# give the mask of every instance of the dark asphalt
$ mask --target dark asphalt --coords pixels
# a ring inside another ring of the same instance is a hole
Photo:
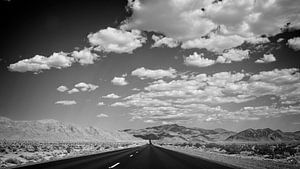
[[[138,147],[130,148],[109,152],[85,156],[78,157],[37,164],[18,167],[18,169],[234,169],[239,168],[233,166],[208,160],[201,158],[166,149],[157,146],[151,145],[146,145]]]

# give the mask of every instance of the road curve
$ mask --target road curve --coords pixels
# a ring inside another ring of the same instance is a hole
[[[97,154],[66,159],[36,164],[17,167],[19,169],[236,169],[239,167],[232,166],[225,164],[208,160],[201,158],[166,149],[164,148],[152,145],[146,145],[142,146],[114,151]]]

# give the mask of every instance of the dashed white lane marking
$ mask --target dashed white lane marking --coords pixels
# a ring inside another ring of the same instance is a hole
[[[131,153],[130,157],[134,156],[132,155]]]
[[[109,169],[113,168],[120,164],[119,162],[109,167]]]

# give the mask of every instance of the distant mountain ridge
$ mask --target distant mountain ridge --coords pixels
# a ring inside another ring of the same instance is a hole
[[[152,127],[148,127],[144,129],[142,129],[132,130],[133,129],[122,130],[136,137],[144,139],[155,139],[160,141],[163,142],[177,143],[190,142],[194,143],[199,142],[213,142],[217,141],[224,140],[229,136],[230,136],[236,133],[234,132],[223,129],[219,129],[211,130],[199,128],[193,127],[195,128],[190,128],[183,126],[182,126],[175,124],[171,124],[167,125],[164,125]]]
[[[97,128],[91,126],[87,127],[80,127],[73,124],[70,124],[51,119],[32,121],[14,121],[8,118],[4,117],[0,117],[0,139],[11,140],[25,140],[54,142],[58,141],[65,142],[132,142],[140,140],[124,132],[116,131],[108,131]]]
[[[300,131],[294,132],[283,132],[279,130],[273,130],[268,128],[262,129],[247,129],[243,131],[236,133],[238,132],[229,131],[221,128],[213,129],[214,130],[192,127],[186,127],[175,124],[170,124],[168,125],[163,125],[151,127],[148,127],[144,129],[139,129],[135,130],[131,129],[122,130],[136,137],[144,139],[153,139],[157,140],[161,142],[170,143],[194,143],[199,142],[197,143],[212,142],[281,142],[300,141]]]
[[[227,138],[226,141],[240,141],[263,142],[279,142],[296,141],[300,141],[300,135],[296,133],[299,133],[299,131],[295,132],[283,132],[280,130],[273,130],[269,128],[261,129],[254,129],[250,128],[240,132]]]
[[[6,139],[7,140],[23,140],[42,141],[53,142],[57,141],[68,142],[132,142],[139,141],[142,139],[154,139],[166,143],[196,143],[219,142],[281,142],[300,141],[300,131],[292,132],[284,132],[280,130],[273,130],[268,128],[262,129],[248,129],[238,132],[229,131],[221,128],[213,129],[206,129],[194,127],[187,127],[175,124],[172,124],[149,127],[142,129],[128,129],[120,131],[108,131],[90,126],[88,127],[80,127],[76,125],[66,123],[51,119],[32,121],[14,121],[5,117],[0,117],[0,140]]]

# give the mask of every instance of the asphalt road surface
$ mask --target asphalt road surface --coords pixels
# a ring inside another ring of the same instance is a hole
[[[235,169],[239,167],[230,166],[226,164],[220,163],[189,155],[148,144],[142,146],[114,151],[91,155],[59,160],[50,162],[42,163],[20,167],[17,168],[21,169]]]

